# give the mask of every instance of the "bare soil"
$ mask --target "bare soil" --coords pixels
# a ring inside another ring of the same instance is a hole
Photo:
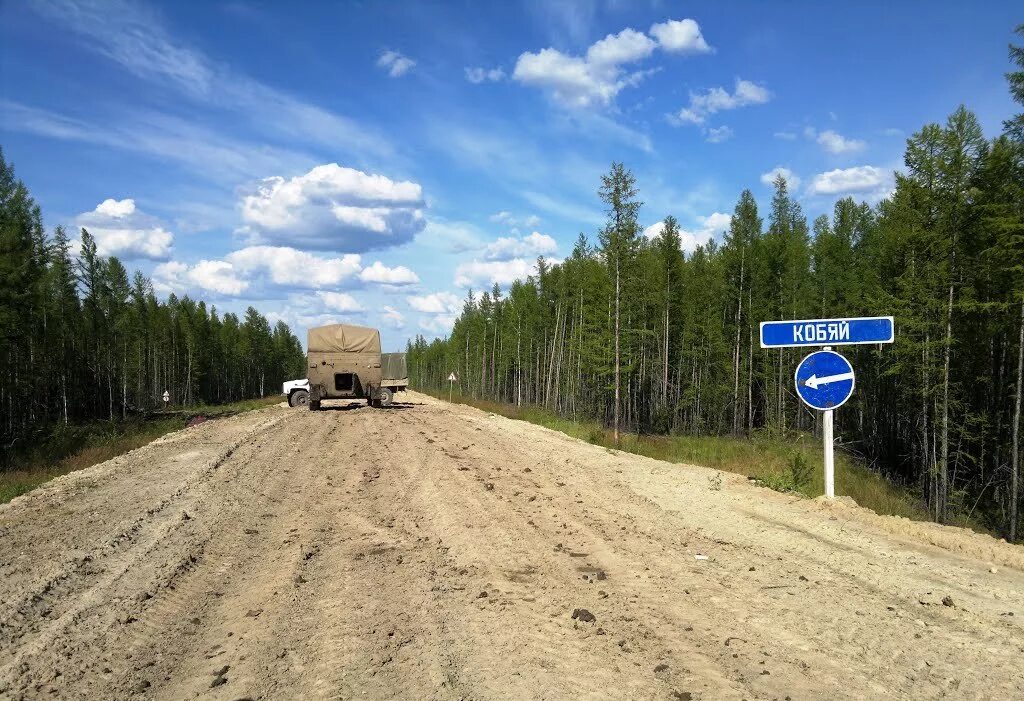
[[[1024,550],[979,534],[878,515],[853,506],[790,497],[751,485],[742,477],[699,467],[674,465],[590,445],[539,427],[409,393],[389,411],[341,402],[320,412],[276,407],[200,424],[91,468],[61,478],[0,508],[0,698],[278,699],[319,698],[486,699],[730,699],[1024,699]]]

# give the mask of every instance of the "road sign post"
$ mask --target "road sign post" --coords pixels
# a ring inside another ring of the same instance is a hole
[[[828,319],[772,321],[760,323],[760,344],[762,348],[808,347],[819,346],[823,349],[806,356],[797,367],[794,378],[798,395],[809,407],[823,412],[823,451],[825,494],[830,499],[835,497],[834,462],[834,410],[847,401],[852,394],[855,383],[855,374],[851,363],[830,347],[838,345],[885,344],[894,342],[894,319],[890,316]]]
[[[834,446],[833,423],[833,410],[827,410],[823,412],[823,444],[824,480],[825,496],[830,499],[834,498],[835,494],[834,483]]]
[[[823,350],[812,353],[803,359],[795,371],[794,380],[798,394],[803,402],[812,408],[823,412],[823,452],[825,496],[830,499],[835,497],[834,482],[834,410],[846,402],[852,395],[855,383],[855,375],[852,366],[846,358],[826,346]]]

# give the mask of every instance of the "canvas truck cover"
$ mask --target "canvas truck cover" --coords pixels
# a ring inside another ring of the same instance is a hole
[[[407,379],[408,375],[406,357],[406,353],[387,353],[381,355],[382,361],[382,378],[386,380],[398,380]]]
[[[373,328],[340,324],[319,327],[308,329],[307,346],[308,353],[324,352],[329,353],[380,353],[381,349],[379,330]]]

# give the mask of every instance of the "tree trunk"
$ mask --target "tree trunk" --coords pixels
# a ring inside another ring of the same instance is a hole
[[[753,366],[754,362],[753,349],[753,328],[748,322],[748,367],[747,390],[747,434],[749,438],[753,433],[754,416],[753,405]],[[752,289],[748,293],[748,318],[752,307]]]
[[[1015,396],[1015,404],[1012,431],[1011,486],[1010,485],[1009,526],[1009,539],[1012,543],[1017,539],[1018,502],[1020,459],[1019,436],[1021,417],[1022,391],[1024,384],[1024,299],[1021,300],[1021,311],[1018,350],[1017,377]]]
[[[741,269],[739,290],[735,320],[734,368],[733,407],[733,435],[737,435],[739,431],[740,417],[739,383],[741,354],[740,349],[742,309],[742,302],[745,267],[745,248],[741,253]]]
[[[517,374],[516,403],[517,407],[522,407],[522,373],[521,350],[521,315],[517,321],[517,341],[516,352]]]
[[[481,398],[486,398],[486,364],[487,322],[485,319],[483,328],[484,336],[481,345],[481,359],[480,390]]]
[[[933,486],[936,482],[932,464],[930,460],[928,416],[929,412],[929,379],[928,366],[929,360],[928,349],[929,337],[926,333],[922,350],[922,448],[922,458],[923,474],[928,475],[928,494],[932,503],[931,507],[937,521],[938,519],[938,500],[933,496],[936,491]]]
[[[670,313],[668,300],[669,292],[667,289],[666,296],[666,306],[664,318],[664,335],[662,385],[662,404],[667,405],[668,389],[669,367],[669,319]]]
[[[948,428],[949,380],[951,349],[951,332],[953,297],[953,285],[950,281],[948,293],[944,356],[941,440],[941,453],[939,479],[939,498],[938,511],[940,524],[946,521],[949,489],[948,480],[948,455],[949,451]]]
[[[615,364],[614,371],[614,408],[613,412],[614,442],[619,445],[620,379],[620,265],[619,254],[617,252],[615,270],[615,318],[614,341]]]

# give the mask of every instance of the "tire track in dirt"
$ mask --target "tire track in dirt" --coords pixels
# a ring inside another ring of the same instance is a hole
[[[95,494],[102,502],[119,501],[132,515],[124,519],[117,510],[106,510],[101,530],[90,547],[74,518],[45,526],[43,531],[52,535],[37,542],[30,537],[14,544],[24,554],[35,550],[45,574],[31,585],[3,598],[5,608],[0,616],[0,647],[8,651],[9,664],[0,665],[0,694],[11,677],[19,676],[23,691],[26,684],[45,685],[33,672],[35,658],[60,653],[71,659],[79,649],[88,648],[111,627],[133,623],[138,602],[145,601],[146,590],[160,585],[139,582],[140,575],[159,569],[171,582],[187,564],[172,554],[170,561],[161,561],[158,555],[163,542],[173,538],[192,519],[179,516],[203,500],[203,486],[234,453],[287,416],[260,412],[231,426],[221,441],[214,441],[194,450],[206,435],[225,433],[217,421],[190,435],[183,431],[150,445],[160,468],[170,467],[155,480],[143,479],[147,487],[134,500],[118,490],[138,483],[131,459],[147,453],[145,447],[105,464],[62,478],[36,493],[0,508],[0,517],[6,525],[27,512],[41,516],[47,512],[41,507],[60,501],[60,482],[75,484],[90,480],[108,480],[109,489],[98,489]],[[55,677],[83,679],[96,673],[95,669],[67,664]],[[64,538],[71,540],[74,554],[70,557],[51,552],[51,561],[46,559],[47,550],[56,550]],[[70,629],[79,629],[74,645],[66,642]],[[15,573],[4,585],[21,584],[22,578]],[[131,594],[112,598],[112,592],[132,588]],[[6,571],[14,563],[4,557],[3,567]]]
[[[817,678],[817,694],[841,699],[865,684],[875,693],[892,692],[892,686],[884,686],[878,671],[892,669],[891,661],[908,652],[914,658],[905,676],[892,682],[904,695],[928,698],[965,688],[963,676],[973,677],[980,698],[992,691],[981,680],[992,666],[998,669],[1009,697],[1019,693],[1021,674],[1012,661],[1021,649],[1020,619],[1010,616],[1022,605],[1018,591],[1002,577],[1020,584],[1020,572],[1012,569],[994,576],[985,570],[990,564],[976,561],[968,582],[961,582],[959,576],[938,580],[956,592],[974,591],[976,595],[960,600],[960,606],[942,606],[930,572],[949,572],[949,566],[963,558],[930,547],[929,564],[921,553],[927,546],[914,548],[915,565],[939,564],[896,577],[879,561],[847,560],[847,549],[826,548],[816,534],[801,533],[801,528],[766,531],[737,510],[735,503],[775,508],[782,497],[727,478],[725,484],[736,484],[737,490],[716,491],[687,473],[665,471],[660,462],[622,455],[622,463],[631,467],[623,481],[632,492],[646,495],[678,523],[667,532],[680,531],[680,521],[706,529],[704,543],[684,543],[668,557],[657,558],[650,570],[671,572],[673,559],[690,558],[695,551],[709,554],[714,567],[701,565],[710,576],[739,555],[741,565],[719,579],[706,576],[696,592],[701,618],[712,620],[711,631],[738,630],[733,634],[763,650],[776,650],[773,657],[798,661],[804,677]],[[569,451],[596,456],[595,464],[608,463],[600,454],[606,451],[546,430],[497,417],[487,417],[504,434],[525,433],[540,452],[558,455]],[[798,502],[786,517],[820,531],[834,528],[838,517],[820,514],[812,502]],[[852,526],[875,546],[860,549],[866,553],[900,549],[885,532],[870,534],[857,523]],[[1000,638],[998,648],[988,648],[965,666],[962,649],[994,644]],[[815,569],[852,583],[845,591],[830,582],[816,581]],[[981,597],[979,584],[994,579],[1001,590]],[[629,549],[643,548],[645,540],[664,543],[666,537],[652,539],[650,533]],[[853,646],[859,654],[839,656],[831,651]],[[951,639],[921,643],[939,632]],[[979,550],[987,556],[992,546],[985,541]],[[719,657],[723,668],[735,663],[727,657]],[[634,515],[643,515],[638,504],[630,504]],[[584,480],[593,480],[592,468],[581,475]],[[740,669],[735,670],[738,678],[750,678]],[[851,525],[839,520],[845,533]],[[882,611],[884,620],[870,620]],[[778,662],[770,669],[774,681]],[[977,616],[975,606],[989,615]],[[693,467],[697,474],[713,472]]]
[[[277,698],[627,698],[704,699],[1021,697],[1024,585],[1020,570],[1000,564],[1015,561],[1011,547],[943,531],[937,536],[850,510],[786,497],[700,467],[674,466],[593,446],[541,428],[410,393],[398,407],[384,411],[349,402],[318,412],[276,409],[205,424],[55,483],[0,510],[0,612],[0,698]]]

